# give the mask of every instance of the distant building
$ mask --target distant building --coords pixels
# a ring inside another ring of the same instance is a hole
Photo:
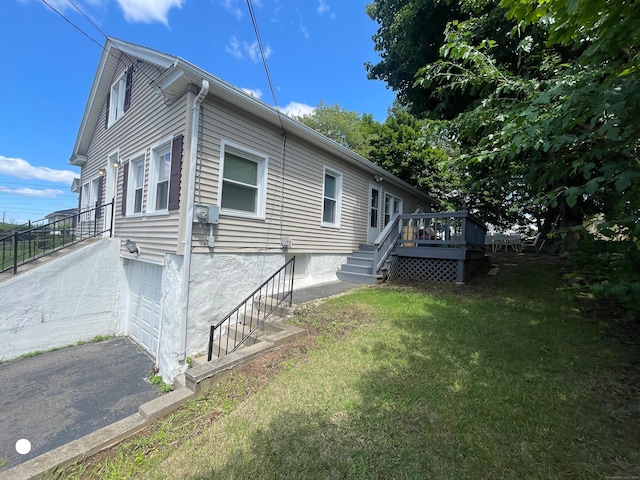
[[[61,210],[53,212],[45,216],[48,224],[52,224],[58,222],[57,226],[61,228],[66,227],[74,227],[76,224],[76,220],[78,213],[78,208],[73,208],[71,209]],[[68,221],[62,221],[66,219]]]

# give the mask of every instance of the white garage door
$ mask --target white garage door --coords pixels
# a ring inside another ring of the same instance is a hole
[[[127,265],[130,269],[129,274],[130,297],[129,312],[129,335],[152,355],[156,357],[159,339],[161,315],[162,281],[162,266],[136,261],[132,261]]]

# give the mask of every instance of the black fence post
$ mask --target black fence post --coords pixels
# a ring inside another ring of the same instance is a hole
[[[15,276],[17,274],[18,256],[18,231],[15,231],[14,236],[14,259],[13,270]]]

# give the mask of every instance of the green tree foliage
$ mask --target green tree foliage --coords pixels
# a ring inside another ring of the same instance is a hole
[[[347,111],[336,104],[332,106],[327,106],[324,101],[315,107],[312,113],[294,117],[300,122],[349,149],[364,156],[367,154],[366,141],[369,126],[375,123],[372,116],[367,114],[361,115],[353,111]]]
[[[448,138],[446,127],[441,122],[417,119],[405,109],[398,106],[393,107],[386,121],[382,124],[374,120],[372,115],[343,110],[339,105],[328,106],[322,101],[312,113],[297,117],[298,121],[388,170],[403,180],[442,202],[444,208],[456,209],[461,207],[465,200],[465,193],[459,176],[449,166],[448,162],[456,150]]]
[[[559,215],[561,225],[584,234],[581,228],[585,216],[599,215],[601,236],[631,242],[635,247],[626,249],[622,278],[627,285],[616,290],[636,291],[640,267],[640,150],[640,122],[637,115],[640,105],[640,11],[635,2],[627,0],[600,0],[583,5],[579,0],[502,0],[501,4],[470,1],[460,3],[460,18],[451,18],[445,29],[445,38],[435,61],[427,59],[417,72],[415,84],[439,102],[446,102],[455,95],[477,97],[466,104],[451,125],[464,152],[456,164],[468,173],[476,207],[485,213],[503,217],[516,212],[534,214],[548,221]],[[487,13],[488,4],[505,15],[498,18]],[[502,211],[491,209],[503,204]],[[426,4],[418,0],[406,3]]]
[[[442,203],[442,208],[457,210],[465,204],[465,193],[462,181],[456,171],[449,168],[449,161],[456,148],[449,142],[445,126],[440,122],[418,119],[404,109],[395,107],[385,122],[374,127],[369,139],[371,160],[410,184],[415,186]]]

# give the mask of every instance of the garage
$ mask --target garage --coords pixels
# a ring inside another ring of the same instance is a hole
[[[158,265],[137,261],[130,261],[127,266],[129,289],[129,303],[128,308],[129,314],[127,331],[130,337],[140,345],[155,358],[157,353],[160,334],[161,316],[162,284],[163,268]]]

